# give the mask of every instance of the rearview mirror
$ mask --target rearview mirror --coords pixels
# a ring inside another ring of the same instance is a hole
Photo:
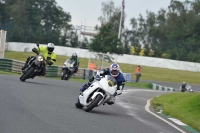
[[[39,49],[39,43],[36,44]]]

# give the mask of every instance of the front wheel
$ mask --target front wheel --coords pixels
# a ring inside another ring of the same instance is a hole
[[[65,78],[67,71],[65,70],[63,70],[63,73],[61,77],[61,80],[65,80]]]
[[[98,96],[97,94],[97,96],[94,100],[85,110],[87,112],[91,111],[94,107],[96,107],[101,100],[102,100],[103,96],[99,94]]]
[[[70,78],[72,73],[70,72],[72,71],[68,71],[68,73],[66,79],[66,80],[70,80],[68,79]]]
[[[20,78],[21,81],[23,82],[30,77],[30,75],[34,72],[34,68],[32,67],[26,71],[27,72],[23,74]]]
[[[80,102],[78,98],[77,103],[75,103],[75,106],[80,109],[84,108],[83,107],[80,103]]]

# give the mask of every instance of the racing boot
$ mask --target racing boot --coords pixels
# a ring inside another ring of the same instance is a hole
[[[115,96],[111,97],[109,101],[106,103],[109,105],[111,105],[115,103],[115,97],[113,97]]]
[[[92,84],[88,81],[84,86],[80,88],[80,91],[83,92]]]

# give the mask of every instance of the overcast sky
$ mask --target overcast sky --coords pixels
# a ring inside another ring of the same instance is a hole
[[[72,17],[72,21],[71,22],[74,26],[79,25],[94,26],[97,24],[99,25],[98,17],[100,17],[102,13],[101,12],[102,5],[101,4],[102,2],[106,2],[109,0],[56,0],[56,1],[60,7],[61,6],[65,12],[69,12],[70,13]],[[157,14],[160,8],[168,9],[167,8],[169,5],[171,0],[125,0],[125,12],[127,16],[126,15],[125,23],[125,27],[129,28],[130,29],[131,28],[130,23],[130,19],[134,17],[137,18],[138,18],[140,13],[141,14],[146,18],[146,10],[152,11],[153,12]],[[122,0],[113,0],[113,1],[115,4],[115,6],[120,6],[121,8]]]

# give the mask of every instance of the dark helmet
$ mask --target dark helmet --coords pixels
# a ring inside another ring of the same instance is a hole
[[[114,63],[112,64],[111,64],[110,68],[110,72],[111,76],[116,77],[118,76],[120,72],[120,68],[118,64]]]
[[[77,59],[77,54],[75,53],[73,53],[72,56],[73,59]]]
[[[52,43],[48,43],[47,45],[47,49],[49,53],[52,53],[54,50],[54,44]]]

